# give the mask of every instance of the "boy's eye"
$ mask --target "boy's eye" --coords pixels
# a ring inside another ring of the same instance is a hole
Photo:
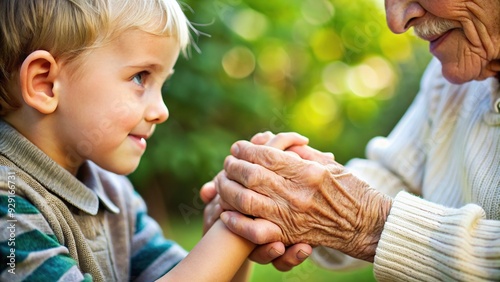
[[[144,72],[140,72],[133,76],[132,81],[138,85],[143,86],[144,82],[144,76],[148,73]]]

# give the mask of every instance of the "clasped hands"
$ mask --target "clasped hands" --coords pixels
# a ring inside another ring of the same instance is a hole
[[[299,264],[311,254],[313,246],[320,245],[336,249],[354,257],[369,261],[373,261],[377,244],[392,203],[391,199],[379,193],[367,184],[346,171],[343,166],[335,162],[333,154],[320,152],[308,146],[308,139],[296,133],[282,133],[275,135],[269,132],[256,134],[250,141],[238,141],[231,147],[231,155],[226,158],[223,170],[213,180],[202,187],[200,194],[205,203],[204,232],[220,217],[231,231],[259,245],[250,256],[251,260],[263,264],[271,262],[278,270],[287,271]]]

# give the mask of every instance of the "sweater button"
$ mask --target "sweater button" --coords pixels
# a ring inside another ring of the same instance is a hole
[[[495,102],[494,107],[496,112],[499,113],[500,113],[500,98],[498,98]]]

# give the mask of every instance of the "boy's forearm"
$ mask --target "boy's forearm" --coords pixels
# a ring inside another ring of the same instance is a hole
[[[242,265],[248,272],[249,267],[243,265],[246,259],[255,246],[254,244],[228,230],[219,219],[191,251],[186,258],[181,261],[176,267],[157,281],[202,281],[206,282],[213,281],[231,281]],[[237,276],[245,277],[243,268],[243,272],[239,272]]]
[[[237,272],[231,281],[232,282],[249,281],[250,276],[251,278],[251,274],[253,263],[248,259],[246,259],[246,260],[244,263]]]

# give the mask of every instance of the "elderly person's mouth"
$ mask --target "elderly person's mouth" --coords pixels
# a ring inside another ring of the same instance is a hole
[[[451,29],[443,33],[435,35],[425,37],[421,38],[423,39],[430,42],[430,44],[429,48],[432,53],[451,33],[451,32],[456,29]]]
[[[416,35],[422,39],[430,42],[430,50],[431,52],[435,51],[442,42],[451,34],[453,30],[460,28],[459,24],[449,20],[436,18],[422,22],[419,24],[414,26],[414,31]]]

